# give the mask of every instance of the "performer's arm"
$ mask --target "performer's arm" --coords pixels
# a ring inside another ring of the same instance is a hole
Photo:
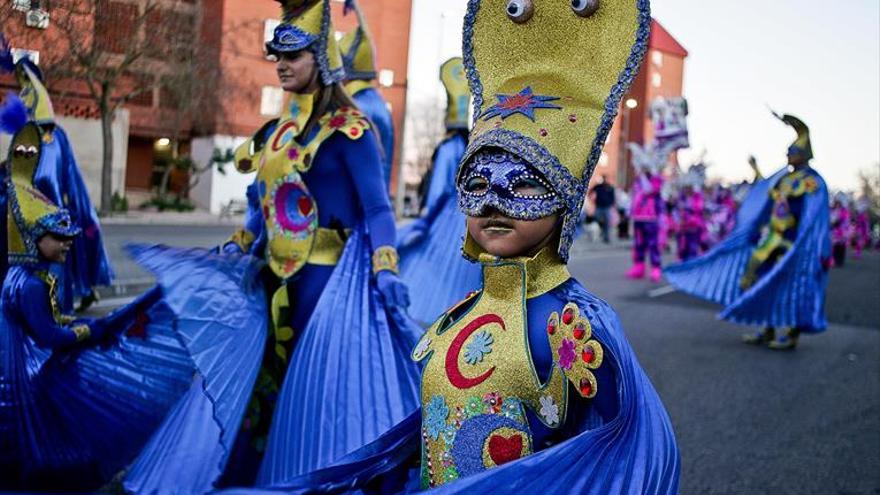
[[[396,230],[395,221],[384,185],[384,178],[381,168],[381,158],[376,139],[369,135],[348,142],[349,146],[343,156],[348,171],[355,185],[369,233],[373,265],[373,272],[376,277],[377,286],[386,303],[392,306],[409,306],[409,300],[406,288],[397,276],[399,259],[395,248],[396,242]]]
[[[89,320],[76,320],[64,325],[60,324],[56,321],[50,302],[50,295],[47,284],[38,280],[32,280],[22,288],[23,292],[20,300],[27,301],[22,308],[23,315],[28,332],[40,347],[50,349],[56,349],[70,346],[79,342],[100,338],[102,333],[97,325]]]

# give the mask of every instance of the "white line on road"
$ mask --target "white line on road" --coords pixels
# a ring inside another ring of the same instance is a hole
[[[661,287],[648,291],[648,298],[656,298],[676,292],[678,290],[674,286],[670,285],[665,286]]]

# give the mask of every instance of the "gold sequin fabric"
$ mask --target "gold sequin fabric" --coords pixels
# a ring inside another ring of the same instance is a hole
[[[542,383],[536,372],[528,342],[526,300],[533,294],[543,294],[566,281],[569,277],[552,249],[546,249],[533,258],[499,259],[483,254],[481,258],[484,280],[483,288],[445,314],[424,335],[413,352],[413,359],[425,362],[422,378],[422,451],[421,480],[424,488],[437,486],[529,455],[534,451],[532,435],[526,416],[528,407],[546,427],[557,428],[564,424],[568,405],[568,386],[565,372],[558,359],[547,381]],[[567,366],[574,373],[568,381],[588,380],[602,361],[601,347],[586,333],[579,338],[577,348],[584,354],[588,348],[595,350],[588,363],[582,360],[578,367]],[[577,335],[578,329],[590,330],[589,322],[575,311],[570,322],[559,326],[558,335]],[[596,384],[593,376],[590,393],[586,397],[595,396]],[[564,308],[563,314],[572,313],[570,304]]]

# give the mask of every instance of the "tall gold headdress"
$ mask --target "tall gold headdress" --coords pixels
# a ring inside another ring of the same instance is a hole
[[[619,108],[620,101],[637,73],[647,48],[651,21],[648,0],[470,0],[464,26],[464,62],[474,100],[474,125],[463,165],[481,150],[499,148],[520,158],[541,172],[564,203],[562,231],[558,253],[563,262],[567,260],[587,186]]]

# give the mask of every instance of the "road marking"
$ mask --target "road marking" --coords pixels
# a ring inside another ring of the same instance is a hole
[[[677,292],[677,290],[673,285],[667,285],[648,291],[648,298],[656,298],[660,297]]]
[[[131,297],[113,298],[103,299],[91,306],[90,309],[114,309],[128,304],[134,301],[137,298],[133,296]]]

